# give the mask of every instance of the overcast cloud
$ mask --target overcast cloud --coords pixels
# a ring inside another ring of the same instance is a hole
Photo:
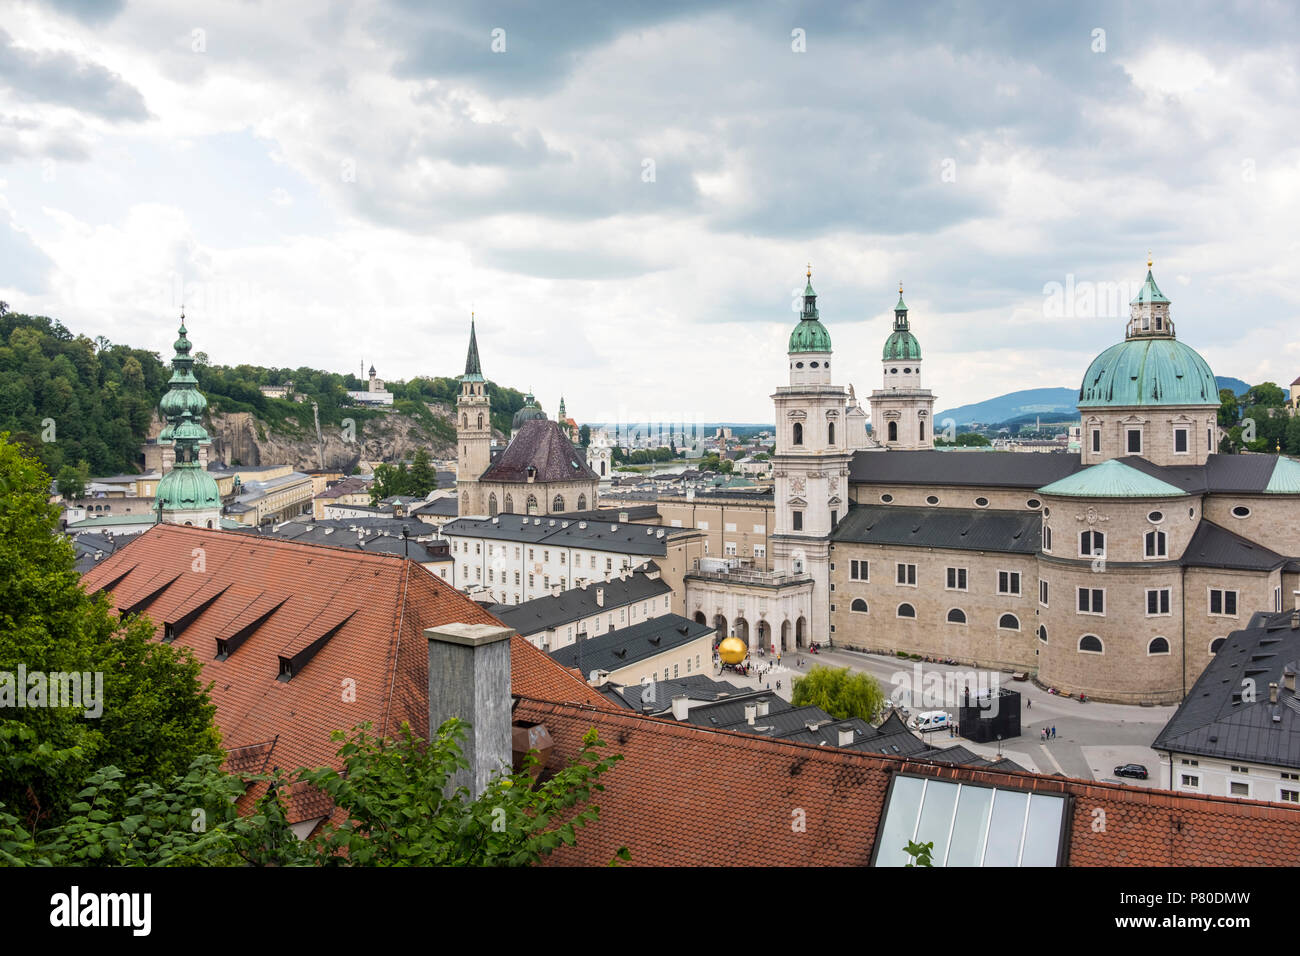
[[[551,413],[562,395],[579,421],[657,417],[766,421],[784,372],[793,296],[809,260],[841,374],[863,394],[878,383],[880,353],[901,279],[924,352],[925,377],[944,409],[1021,388],[1077,385],[1090,358],[1122,335],[1124,315],[1044,314],[1047,283],[1140,283],[1148,248],[1184,339],[1220,374],[1287,384],[1300,373],[1295,223],[1300,216],[1300,148],[1293,119],[1300,96],[1300,26],[1287,5],[1157,4],[781,4],[516,4],[387,2],[242,4],[146,2],[10,4],[0,39],[0,296],[18,310],[54,315],[74,330],[167,352],[183,297],[195,346],[219,362],[356,370],[363,358],[390,379],[459,373],[473,309],[485,374],[502,384],[534,390]]]

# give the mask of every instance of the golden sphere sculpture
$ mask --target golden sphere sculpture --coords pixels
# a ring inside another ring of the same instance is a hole
[[[734,665],[740,663],[746,658],[748,651],[746,644],[737,637],[732,636],[726,638],[719,644],[718,651],[720,659],[725,663]]]

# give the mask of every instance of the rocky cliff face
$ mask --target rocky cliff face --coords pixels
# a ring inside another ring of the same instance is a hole
[[[425,423],[414,417],[394,412],[380,418],[356,422],[355,436],[348,435],[337,425],[323,425],[319,449],[313,427],[297,432],[278,431],[249,412],[213,413],[204,424],[212,440],[211,460],[250,466],[288,463],[296,469],[340,469],[347,473],[361,460],[391,462],[411,457],[422,447],[434,458],[456,458],[456,444],[433,435]],[[431,411],[454,427],[451,410],[430,404]],[[156,415],[150,429],[150,437],[156,437],[163,427]]]

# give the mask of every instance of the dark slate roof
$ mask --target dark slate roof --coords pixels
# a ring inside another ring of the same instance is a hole
[[[769,716],[793,709],[790,703],[777,695],[769,693],[753,694],[743,699],[721,701],[717,703],[697,706],[691,709],[685,722],[706,727],[719,728],[745,722],[745,706],[761,700],[767,700],[769,707]],[[767,717],[755,718],[758,723],[766,721]],[[797,728],[803,728],[802,721]]]
[[[455,517],[459,514],[457,499],[453,496],[433,500],[410,510],[412,515],[426,514],[443,517]]]
[[[673,698],[684,695],[692,700],[714,701],[753,693],[746,688],[735,685],[729,682],[716,680],[701,673],[666,681],[658,681],[647,684],[616,687],[609,685],[611,693],[618,698],[618,704],[640,712],[644,704],[651,708],[651,713],[670,712]]]
[[[1128,456],[1118,459],[1123,463],[1176,486],[1189,493],[1264,493],[1273,475],[1277,462],[1276,456],[1264,454],[1242,454],[1238,455],[1210,454],[1205,465],[1160,466],[1135,456]]]
[[[536,469],[534,482],[554,482],[599,479],[586,463],[585,454],[575,448],[560,430],[558,423],[539,419],[526,422],[504,451],[494,459],[479,480],[524,483],[528,481],[527,468],[531,466]]]
[[[1280,567],[1287,562],[1287,558],[1207,520],[1201,520],[1182,557],[1181,564],[1188,567],[1219,568],[1265,571]]]
[[[1231,633],[1192,687],[1191,692],[1153,742],[1153,749],[1296,768],[1300,768],[1300,696],[1284,689],[1282,677],[1283,668],[1300,669],[1300,626],[1293,627],[1293,611],[1254,614],[1246,628]],[[1254,700],[1242,700],[1243,680],[1250,678],[1256,688]],[[1279,703],[1269,702],[1269,683],[1279,683]]]
[[[671,586],[661,578],[653,578],[639,569],[623,580],[616,578],[606,582],[590,582],[586,588],[569,589],[556,596],[547,595],[514,605],[495,605],[491,612],[506,625],[513,628],[523,637],[577,621],[604,611],[627,606],[651,598],[659,598],[672,592]],[[597,591],[603,591],[603,603],[597,604]]]
[[[610,508],[601,508],[593,510],[565,512],[561,515],[554,515],[572,521],[580,520],[612,522],[618,522],[620,515],[626,513],[628,522],[637,522],[660,518],[658,504],[636,504]]]
[[[566,668],[578,667],[585,676],[596,670],[613,671],[653,657],[712,633],[712,626],[697,623],[676,614],[668,614],[583,640],[551,652],[550,656]]]
[[[741,720],[722,727],[724,729],[779,739],[787,739],[796,734],[809,731],[807,725],[811,723],[827,727],[840,723],[827,712],[816,706],[789,707],[785,709],[769,708],[769,713],[763,716],[756,716],[754,725],[749,725],[743,714],[743,704]]]
[[[850,482],[903,485],[949,485],[1021,488],[1032,491],[1081,469],[1080,456],[1076,453],[951,452],[932,450],[910,451],[855,451],[850,467]]]
[[[1041,515],[1034,511],[974,510],[880,505],[859,505],[851,508],[832,534],[832,541],[1031,554],[1036,552],[1040,543]]]
[[[574,521],[562,516],[533,517],[502,513],[494,518],[459,518],[444,525],[442,531],[443,535],[478,537],[524,543],[544,543],[549,546],[578,548],[627,554],[663,556],[667,553],[666,543],[670,538],[695,529],[667,529],[654,525],[611,523],[603,521]]]

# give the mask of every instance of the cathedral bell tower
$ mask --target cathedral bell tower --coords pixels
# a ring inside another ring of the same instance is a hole
[[[849,508],[848,471],[853,449],[846,423],[848,396],[843,387],[832,384],[832,348],[829,334],[820,321],[809,267],[800,318],[790,337],[788,351],[789,385],[778,387],[775,393],[776,441],[774,459],[775,528],[772,543],[775,570],[791,574],[810,574],[813,579],[809,640],[823,642],[829,639],[829,578],[830,534]]]
[[[474,320],[472,315],[471,332],[464,375],[460,377],[461,391],[456,404],[458,453],[457,470],[457,485],[460,515],[487,515],[487,510],[478,481],[489,466],[491,458],[491,435],[490,402],[481,368]]]
[[[882,353],[883,387],[873,391],[869,399],[872,410],[873,437],[877,443],[887,449],[900,450],[932,449],[934,441],[933,428],[934,393],[922,387],[921,372],[921,352],[919,343],[911,331],[907,307],[902,297],[903,290],[900,282],[898,303],[895,307],[893,329],[886,341]]]

